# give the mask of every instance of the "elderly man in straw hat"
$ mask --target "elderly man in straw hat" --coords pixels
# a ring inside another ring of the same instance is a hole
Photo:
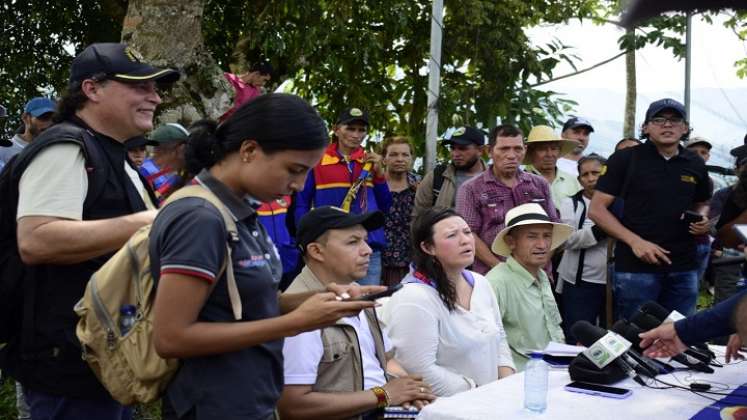
[[[526,171],[543,177],[550,185],[552,199],[555,207],[559,209],[561,204],[564,199],[573,195],[579,191],[581,187],[575,176],[558,168],[557,163],[560,157],[574,150],[579,143],[573,140],[563,139],[555,133],[551,127],[543,125],[532,127],[526,142],[527,152],[523,161]]]
[[[527,203],[514,208],[507,212],[505,227],[496,237],[492,245],[492,252],[507,258],[506,263],[498,265],[488,272],[486,276],[496,294],[500,312],[515,365],[520,372],[528,360],[528,354],[533,350],[543,349],[550,341],[564,342],[564,335],[560,325],[561,317],[553,296],[550,283],[547,275],[542,268],[548,263],[554,249],[561,245],[574,232],[570,225],[552,222],[542,207],[535,203]]]

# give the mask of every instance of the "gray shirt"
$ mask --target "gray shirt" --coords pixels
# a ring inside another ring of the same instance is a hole
[[[12,145],[8,147],[0,147],[0,171],[6,165],[11,158],[22,151],[28,143],[21,136],[17,134],[12,138]]]

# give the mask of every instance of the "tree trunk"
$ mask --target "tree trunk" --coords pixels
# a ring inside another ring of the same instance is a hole
[[[160,123],[169,122],[180,122],[187,125],[199,119],[207,117],[216,119],[230,107],[233,90],[224,78],[223,73],[205,47],[201,28],[204,8],[204,0],[130,0],[122,31],[122,41],[141,53],[146,61],[157,66],[178,68],[183,76],[164,96],[157,119]]]
[[[636,109],[637,86],[636,77],[636,60],[635,56],[636,50],[632,48],[627,51],[625,59],[626,65],[626,92],[625,109],[623,131],[623,137],[636,137],[635,133],[636,129],[635,123]],[[632,33],[629,29],[628,33],[632,38]]]

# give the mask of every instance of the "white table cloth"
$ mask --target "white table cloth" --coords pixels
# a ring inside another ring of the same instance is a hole
[[[625,399],[615,399],[566,391],[562,388],[571,381],[567,370],[550,369],[547,410],[540,415],[523,410],[524,390],[523,372],[475,389],[437,400],[425,408],[417,418],[425,420],[454,420],[534,419],[541,418],[557,420],[562,419],[585,420],[599,419],[610,420],[653,419],[660,420],[689,418],[714,402],[684,390],[672,389],[661,390],[646,388],[629,379],[614,385],[632,390],[633,394]],[[659,379],[674,384],[682,385],[676,378],[685,384],[698,380],[722,383],[733,389],[747,382],[747,362],[730,364],[722,368],[715,368],[715,374],[706,374],[688,371],[682,371],[667,375],[659,375]],[[723,347],[714,348],[717,354],[723,354]],[[704,394],[719,400],[725,396]],[[711,391],[716,391],[717,385],[712,385]],[[723,362],[723,357],[719,357],[719,361]],[[659,383],[652,386],[664,386]]]

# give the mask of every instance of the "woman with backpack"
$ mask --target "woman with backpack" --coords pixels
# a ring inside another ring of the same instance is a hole
[[[261,96],[245,104],[220,125],[205,120],[193,126],[186,152],[188,164],[198,169],[195,182],[215,195],[236,223],[236,236],[229,234],[220,210],[204,198],[188,197],[171,202],[162,209],[154,222],[150,237],[151,269],[158,285],[154,308],[154,340],[157,352],[163,357],[181,359],[181,366],[164,394],[164,419],[272,419],[283,384],[282,338],[333,324],[338,319],[374,305],[370,302],[343,302],[333,293],[278,296],[278,286],[283,271],[276,250],[257,217],[256,209],[261,202],[268,202],[300,190],[310,169],[319,161],[327,144],[328,137],[324,122],[310,105],[297,96],[273,93]],[[237,314],[232,295],[240,295],[240,309]],[[230,247],[230,266],[224,266],[228,243]],[[231,275],[235,283],[226,280]],[[349,290],[354,295],[360,291]]]

